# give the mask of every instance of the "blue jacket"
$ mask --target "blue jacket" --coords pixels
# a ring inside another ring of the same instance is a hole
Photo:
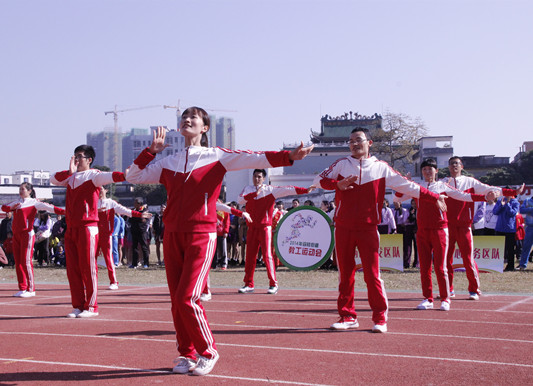
[[[520,212],[524,217],[525,222],[526,226],[533,226],[533,198],[529,198],[524,201],[520,207]]]
[[[519,202],[514,198],[510,198],[510,201],[506,205],[502,205],[502,199],[498,200],[495,205],[493,209],[493,214],[498,215],[498,218],[495,229],[497,232],[512,233],[516,232],[516,216],[519,211]]]

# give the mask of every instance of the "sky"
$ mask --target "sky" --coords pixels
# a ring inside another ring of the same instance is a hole
[[[150,106],[175,105],[204,107],[217,116],[229,116],[235,120],[237,149],[278,150],[286,144],[309,140],[311,130],[320,131],[320,118],[325,114],[336,116],[351,111],[366,115],[388,111],[420,118],[428,126],[430,136],[452,135],[455,154],[463,156],[490,155],[514,157],[524,141],[533,140],[528,113],[533,106],[533,22],[533,2],[529,0],[484,1],[320,0],[211,0],[98,0],[88,1],[56,0],[0,0],[0,75],[0,125],[1,131],[0,174],[23,170],[48,170],[52,172],[66,169],[75,146],[86,142],[86,134],[113,127],[113,117],[104,111],[136,109],[119,113],[117,122],[122,131],[159,125],[176,126],[176,110]]]

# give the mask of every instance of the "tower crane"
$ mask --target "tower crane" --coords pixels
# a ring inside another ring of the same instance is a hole
[[[118,165],[118,157],[119,153],[118,144],[119,140],[118,129],[118,114],[124,112],[161,107],[161,105],[155,105],[138,107],[125,109],[117,109],[117,105],[115,105],[114,110],[104,112],[104,115],[113,114],[114,123],[114,127],[113,156],[113,161],[112,170],[120,170],[122,169],[121,165]]]

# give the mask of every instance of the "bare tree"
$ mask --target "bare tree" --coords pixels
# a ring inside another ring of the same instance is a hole
[[[418,150],[418,143],[419,139],[427,135],[428,130],[421,118],[417,117],[413,118],[403,113],[394,113],[387,110],[383,116],[382,124],[382,128],[375,133],[373,139],[374,143],[372,147],[372,151],[377,157],[386,161],[394,168],[402,172],[406,172],[406,166],[413,163],[413,157]]]

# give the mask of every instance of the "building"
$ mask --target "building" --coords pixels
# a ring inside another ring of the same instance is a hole
[[[337,117],[326,115],[321,118],[321,127],[320,132],[315,132],[311,130],[310,142],[305,146],[309,146],[312,142],[315,146],[304,162],[297,162],[292,166],[285,169],[285,175],[300,174],[316,175],[326,168],[338,159],[349,155],[350,151],[347,142],[352,130],[357,127],[365,128],[369,130],[371,135],[382,128],[382,117],[377,114],[370,116],[364,116],[357,113],[350,112]],[[300,144],[284,144],[283,150],[292,150]]]
[[[150,145],[152,141],[152,130],[157,128],[151,125],[150,129],[142,128],[132,128],[129,132],[125,133],[121,132],[115,133],[113,129],[108,128],[101,132],[91,133],[87,133],[87,144],[91,145],[95,149],[96,155],[94,165],[102,166],[106,166],[113,170],[124,170],[133,163],[134,159],[139,155],[142,150]],[[235,148],[235,127],[233,119],[226,117],[217,118],[213,114],[210,118],[211,122],[211,127],[207,134],[210,146],[219,146],[234,150]],[[184,137],[176,130],[167,128],[167,132],[166,143],[170,146],[162,153],[157,155],[156,159],[173,154],[180,151],[185,148]]]
[[[414,167],[413,176],[421,176],[420,165],[426,158],[432,158],[436,160],[438,169],[448,167],[448,159],[453,156],[453,136],[430,136],[428,137],[422,137],[419,141],[419,150],[413,157]]]

